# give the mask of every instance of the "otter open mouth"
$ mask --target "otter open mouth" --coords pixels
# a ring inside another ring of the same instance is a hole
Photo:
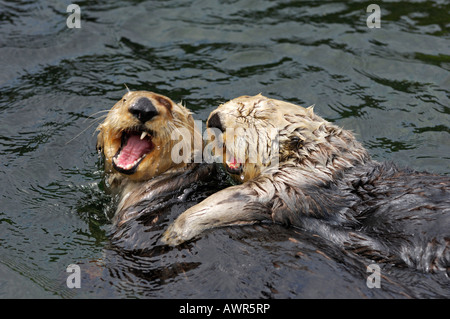
[[[143,159],[153,150],[154,146],[152,140],[152,136],[148,132],[144,131],[134,131],[128,132],[124,131],[122,134],[121,145],[115,156],[114,156],[112,161],[114,169],[122,173],[127,174],[133,174]]]
[[[243,170],[243,164],[238,161],[235,157],[231,156],[230,158],[226,160],[226,170],[231,174],[241,174]]]

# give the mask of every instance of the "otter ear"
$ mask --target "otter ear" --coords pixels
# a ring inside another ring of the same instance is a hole
[[[295,150],[298,149],[302,148],[304,145],[304,140],[303,140],[298,136],[292,136],[288,143],[288,147],[290,147]]]
[[[299,149],[303,148],[304,144],[304,140],[300,137],[297,135],[292,135],[285,144],[283,148],[283,149],[289,153],[294,153],[298,151]]]
[[[302,149],[304,148],[305,143],[305,139],[297,133],[296,132],[292,132],[287,138],[287,139],[281,142],[283,144],[279,146],[280,161],[286,161],[291,158],[301,158]]]
[[[312,117],[313,115],[314,117],[314,110],[315,104],[312,105],[306,108],[307,114]]]

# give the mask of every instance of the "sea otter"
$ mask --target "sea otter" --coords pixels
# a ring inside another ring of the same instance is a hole
[[[179,216],[163,235],[163,241],[173,246],[191,239],[214,227],[269,221],[294,226],[322,237],[344,249],[366,257],[373,261],[413,267],[425,271],[450,270],[450,198],[449,193],[450,177],[417,172],[409,169],[400,169],[391,163],[380,163],[372,160],[364,147],[357,141],[352,133],[325,120],[314,113],[313,107],[308,108],[258,95],[239,97],[221,105],[211,113],[207,121],[207,127],[219,132],[224,147],[223,156],[223,165],[236,179],[240,184],[226,188],[208,197]],[[227,143],[231,138],[235,142]]]
[[[158,220],[164,208],[186,200],[192,193],[201,181],[208,181],[213,170],[212,165],[198,163],[195,158],[202,149],[202,139],[200,131],[188,109],[165,96],[147,91],[129,91],[109,111],[106,118],[98,127],[97,148],[104,158],[107,187],[114,193],[118,194],[119,200],[113,220],[113,230],[112,239],[126,242],[128,248],[133,249],[141,244],[148,245],[149,238],[144,234],[145,230],[140,225],[154,225]]]

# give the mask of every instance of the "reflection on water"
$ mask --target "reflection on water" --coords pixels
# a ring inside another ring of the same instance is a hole
[[[1,177],[0,242],[0,297],[11,297],[233,297],[419,297],[450,296],[448,280],[439,274],[426,280],[412,271],[383,268],[386,283],[381,290],[367,288],[365,266],[350,256],[330,251],[318,239],[295,230],[266,225],[211,231],[203,238],[179,248],[154,246],[135,254],[108,245],[109,221],[114,208],[114,198],[107,194],[102,183],[102,166],[95,149],[95,121],[123,95],[126,84],[130,89],[155,91],[185,104],[203,122],[216,106],[239,95],[258,93],[304,105],[314,104],[318,114],[354,132],[377,160],[389,160],[421,170],[448,174],[450,149],[448,124],[450,88],[449,5],[447,1],[408,2],[396,1],[381,4],[381,29],[368,29],[366,23],[368,2],[281,1],[189,1],[91,1],[81,4],[81,29],[67,29],[67,3],[47,1],[31,2],[3,1],[0,16],[0,173]],[[73,263],[79,264],[83,272],[84,289],[69,294],[65,289],[66,266]],[[167,218],[166,224],[184,208],[178,206]]]

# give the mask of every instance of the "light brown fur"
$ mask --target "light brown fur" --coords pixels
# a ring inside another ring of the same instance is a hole
[[[222,130],[233,129],[246,138],[232,137],[238,141],[227,144],[228,132],[223,132],[224,150],[223,164],[226,168],[231,154],[242,154],[242,148],[246,152],[237,159],[242,163],[241,172],[233,175],[237,181],[243,184],[230,187],[212,195],[201,203],[187,210],[169,228],[163,236],[163,240],[170,244],[177,244],[195,237],[208,228],[255,222],[268,219],[285,223],[294,223],[299,207],[306,208],[305,214],[321,214],[317,203],[300,190],[320,184],[326,184],[338,179],[339,174],[369,160],[368,152],[356,140],[350,131],[344,130],[313,113],[313,107],[306,108],[290,103],[265,97],[260,95],[236,98],[220,106],[209,115],[208,126],[212,128],[219,126],[214,124],[213,116],[219,117]],[[249,154],[258,154],[257,160],[249,161]],[[273,160],[264,161],[265,157]]]
[[[391,265],[408,266],[426,272],[445,271],[447,278],[450,273],[450,177],[397,168],[393,163],[381,163],[371,160],[368,153],[349,131],[344,130],[314,114],[312,107],[306,109],[293,104],[258,95],[253,97],[243,96],[225,103],[212,112],[207,123],[208,128],[220,130],[223,140],[230,140],[230,130],[239,128],[246,138],[237,137],[238,143],[229,143],[224,152],[230,156],[222,163],[242,183],[217,192],[181,214],[163,235],[163,239],[167,244],[175,245],[198,236],[208,228],[253,223],[266,220],[286,225],[292,225],[326,239],[338,249],[354,253],[372,261],[387,263]],[[273,160],[251,162],[245,154],[254,152]],[[237,147],[247,151],[240,155]],[[270,140],[276,134],[278,141]],[[268,147],[278,143],[278,147]],[[278,161],[273,165],[278,154]],[[279,133],[273,134],[275,128]]]
[[[190,138],[191,154],[192,158],[197,150],[193,139],[199,139],[201,144],[201,135],[189,110],[183,106],[174,102],[166,96],[146,91],[129,91],[112,107],[103,123],[99,125],[98,130],[97,147],[104,157],[105,169],[107,176],[107,183],[113,191],[120,193],[120,201],[115,218],[118,224],[125,222],[138,212],[134,210],[130,213],[130,207],[133,207],[143,201],[149,202],[154,197],[181,187],[186,183],[192,183],[198,176],[191,178],[184,175],[184,180],[180,180],[180,176],[188,173],[195,168],[193,159],[176,163],[172,160],[172,151],[175,145],[183,139]],[[125,174],[114,169],[113,160],[121,146],[123,134],[130,131],[145,132],[151,135],[152,150],[143,158],[132,174]],[[130,108],[135,104],[137,100],[144,97],[149,99],[157,111],[157,115],[143,123],[130,112]],[[167,183],[161,183],[162,179]]]
[[[236,134],[241,134],[244,138],[227,145],[227,133],[223,134],[224,153],[233,154],[238,154],[244,150],[243,176],[231,175],[239,182],[245,182],[259,176],[268,168],[279,164],[283,166],[301,164],[303,171],[308,171],[325,179],[337,172],[347,167],[352,167],[354,162],[362,162],[370,156],[350,132],[330,123],[314,113],[313,106],[306,108],[287,102],[268,98],[260,94],[255,96],[244,96],[236,98],[220,106],[210,114],[209,119],[215,114],[220,114],[222,125]],[[251,162],[249,158],[250,154],[256,154],[257,163]],[[223,155],[223,165],[227,165],[227,155]],[[262,160],[274,156],[275,162]],[[275,140],[280,145],[273,145]],[[227,150],[228,145],[233,148]],[[239,137],[233,137],[236,141]]]

